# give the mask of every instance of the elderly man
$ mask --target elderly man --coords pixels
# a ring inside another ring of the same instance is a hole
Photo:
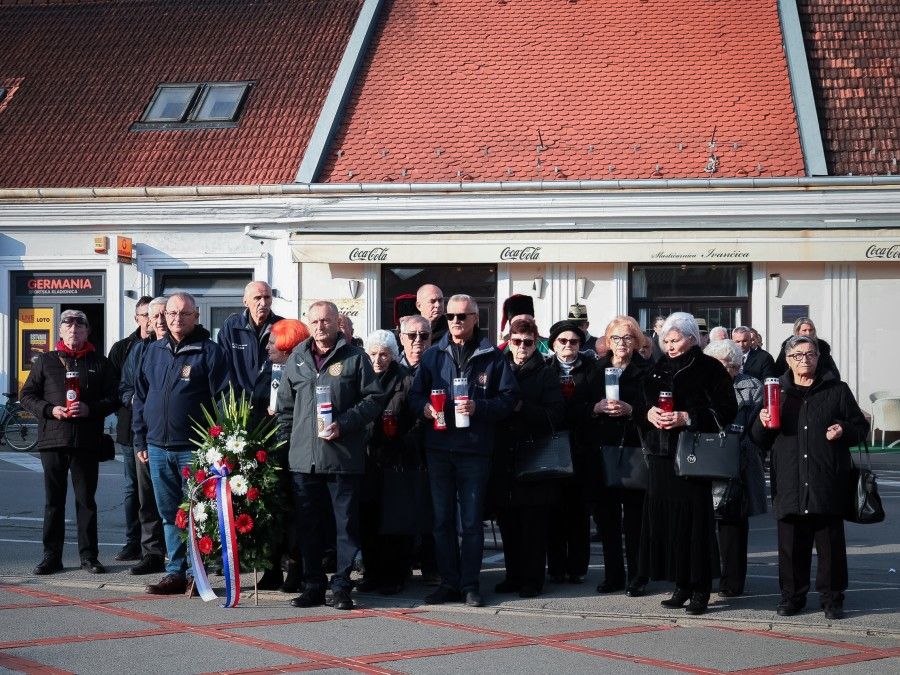
[[[267,350],[271,326],[282,318],[271,311],[273,297],[271,287],[265,281],[252,281],[245,287],[243,299],[244,312],[231,314],[224,323],[217,337],[217,341],[228,357],[230,369],[237,393],[244,392],[253,407],[253,420],[257,422],[266,415],[271,387],[271,364]]]
[[[433,343],[440,339],[447,331],[447,322],[444,313],[444,295],[440,288],[432,284],[425,284],[418,289],[416,295],[416,307],[421,315],[429,321],[432,339]]]
[[[585,340],[582,346],[582,350],[586,352],[590,352],[592,356],[596,355],[598,352],[596,348],[597,337],[590,334],[589,329],[590,324],[586,306],[582,304],[574,304],[569,307],[567,319],[576,323],[585,335]],[[603,353],[605,356],[605,349]]]
[[[777,377],[774,360],[770,354],[761,348],[757,349],[752,346],[753,340],[752,330],[746,326],[738,326],[732,332],[732,339],[741,349],[743,362],[742,373],[754,377],[762,382],[765,378]]]
[[[723,340],[728,339],[728,333],[727,329],[723,326],[715,326],[710,330],[709,335],[709,339],[710,343]]]
[[[136,452],[132,445],[127,449],[134,456],[138,503],[138,517],[141,530],[141,560],[129,570],[132,575],[140,575],[157,573],[165,570],[164,560],[166,552],[162,521],[157,508],[149,468],[149,462],[146,450]],[[165,318],[166,297],[160,296],[151,300],[148,306],[148,336],[137,342],[129,352],[121,373],[119,384],[119,396],[123,411],[127,410],[131,421],[135,383],[147,346],[155,341],[164,339],[169,334]]]
[[[139,499],[137,486],[136,465],[132,444],[133,438],[131,427],[131,408],[123,405],[117,412],[117,422],[116,441],[123,459],[125,481],[123,489],[123,513],[125,521],[125,545],[113,558],[118,561],[138,560],[141,556],[141,525],[139,517]],[[110,350],[108,358],[120,377],[129,353],[134,345],[147,338],[149,334],[149,313],[148,306],[152,298],[144,295],[136,303],[134,319],[137,327],[131,334],[116,342]]]
[[[96,353],[92,344],[87,341],[90,329],[86,314],[77,310],[66,310],[60,314],[59,333],[60,337],[55,350],[42,354],[34,361],[21,393],[21,405],[40,420],[37,448],[43,469],[45,494],[43,529],[43,558],[33,571],[37,576],[62,571],[62,558],[65,530],[65,513],[68,475],[71,471],[75,501],[78,544],[81,567],[91,573],[98,574],[106,571],[98,559],[97,512],[95,497],[98,480],[98,452],[103,432],[103,419],[117,409],[115,370],[106,358]],[[74,400],[67,395],[67,373],[77,373],[81,394]]]
[[[353,321],[349,315],[345,313],[341,313],[339,316],[339,327],[344,336],[347,343],[354,346],[363,347],[363,340],[355,336]]]
[[[297,528],[303,562],[304,584],[302,593],[291,601],[293,607],[310,607],[324,604],[327,581],[322,563],[323,547],[321,532],[328,514],[322,512],[322,504],[330,500],[337,531],[337,569],[331,583],[334,609],[348,610],[353,608],[350,575],[359,547],[359,497],[364,473],[367,426],[375,421],[383,410],[383,395],[380,384],[365,351],[349,344],[339,328],[339,311],[332,302],[320,301],[312,304],[307,313],[311,337],[298,345],[287,361],[277,399],[280,432],[288,448],[289,465],[293,478]],[[317,388],[326,387],[331,405],[331,424],[320,425],[317,410]]]
[[[420,364],[421,358],[425,351],[431,347],[431,341],[430,322],[420,315],[413,315],[400,318],[400,341],[403,353],[399,362],[409,370],[410,374],[414,374]]]
[[[495,425],[511,414],[518,398],[518,386],[503,354],[485,339],[478,337],[478,305],[470,295],[455,295],[450,298],[447,315],[449,333],[423,355],[410,392],[410,406],[432,420],[437,414],[430,401],[431,390],[442,389],[447,393],[444,412],[447,430],[435,430],[431,424],[425,427],[426,459],[430,481],[434,511],[434,538],[441,585],[424,599],[427,603],[436,604],[464,599],[469,606],[481,606],[483,602],[479,592],[479,578],[483,549],[482,510],[494,445]],[[453,379],[466,377],[468,398],[456,406],[456,412],[469,419],[469,427],[457,428],[453,407]],[[458,533],[456,525],[457,504],[459,509],[462,532]],[[459,533],[462,537],[461,546],[457,546]]]
[[[191,441],[193,420],[203,420],[203,406],[212,411],[217,397],[229,388],[229,369],[227,356],[221,347],[209,339],[209,332],[198,324],[199,313],[193,295],[176,291],[167,301],[165,312],[169,335],[147,346],[136,378],[133,405],[134,446],[137,453],[148,452],[150,472],[158,510],[162,520],[167,553],[166,574],[159,582],[146,587],[146,593],[163,595],[184,593],[187,588],[188,562],[185,543],[175,522],[177,511],[184,498],[185,479],[182,472],[191,462],[194,445]]]

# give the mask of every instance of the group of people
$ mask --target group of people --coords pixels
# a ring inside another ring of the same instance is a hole
[[[93,351],[86,315],[74,309],[61,313],[59,344],[34,363],[22,392],[22,404],[40,419],[39,445],[45,476],[44,558],[33,571],[45,575],[61,570],[67,473],[73,474],[81,567],[98,574],[96,507],[97,454],[105,416],[119,412],[118,439],[126,464],[126,544],[116,558],[137,561],[132,574],[166,573],[148,593],[182,593],[188,588],[189,564],[175,514],[184,497],[184,468],[192,462],[191,423],[231,385],[250,398],[256,419],[276,415],[282,449],[285,534],[276,544],[265,586],[301,592],[289,602],[297,608],[323,605],[330,586],[335,609],[353,608],[352,590],[399,593],[416,560],[437,573],[437,586],[424,601],[482,606],[480,583],[486,518],[496,518],[502,535],[506,574],[494,591],[534,598],[547,582],[583,584],[589,568],[592,515],[602,542],[605,574],[596,591],[641,596],[650,580],[674,583],[673,593],[661,605],[696,615],[706,612],[715,579],[721,596],[741,596],[746,582],[749,517],[766,511],[764,464],[768,455],[779,546],[780,615],[793,615],[806,607],[813,544],[819,553],[816,586],[825,615],[840,619],[848,576],[843,521],[850,448],[865,438],[868,424],[809,318],[797,321],[777,360],[763,350],[753,328],[741,326],[726,334],[680,311],[660,318],[646,335],[631,316],[614,316],[601,336],[590,336],[585,307],[576,305],[542,337],[529,296],[513,296],[504,303],[504,341],[497,346],[480,332],[478,302],[463,293],[446,298],[435,284],[419,288],[414,313],[398,317],[397,331],[375,330],[357,347],[350,324],[331,301],[314,302],[307,310],[307,324],[274,315],[269,285],[252,281],[244,291],[245,310],[228,318],[214,342],[198,321],[197,303],[187,292],[137,302],[137,331],[114,346],[108,360]],[[716,519],[711,479],[679,477],[673,460],[681,431],[715,432],[728,427],[741,436],[740,509]],[[568,431],[571,475],[526,475],[518,470],[524,449],[560,430]],[[611,486],[604,480],[601,447],[613,445],[642,448],[647,471],[646,489]],[[425,496],[410,490],[403,516],[431,510],[431,530],[397,527],[386,504],[398,501],[385,475],[398,472],[426,483]],[[772,429],[760,379],[780,377],[780,426]],[[66,373],[78,372],[81,394],[74,405],[66,403]],[[327,389],[331,406],[330,422],[317,413],[317,389]],[[618,369],[618,392],[607,392],[605,370]],[[333,549],[334,571],[329,583],[324,558]],[[350,580],[361,553],[363,579]],[[282,578],[281,559],[288,560],[288,579]],[[283,374],[273,380],[273,363]],[[674,403],[662,406],[661,393]]]

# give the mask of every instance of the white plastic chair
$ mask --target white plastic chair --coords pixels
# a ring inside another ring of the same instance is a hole
[[[881,390],[882,391],[877,391],[870,394],[869,399],[870,397],[870,402],[874,403],[878,399],[887,397],[891,395],[891,391]]]
[[[900,396],[891,396],[876,399],[873,404],[872,413],[872,443],[874,446],[875,436],[875,430],[879,428],[882,432],[882,440],[881,445],[884,446],[885,436],[885,431],[900,431]],[[893,447],[898,444],[900,440],[892,442],[889,447]]]

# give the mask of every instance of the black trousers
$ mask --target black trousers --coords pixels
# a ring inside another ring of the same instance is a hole
[[[296,524],[303,564],[305,589],[314,592],[325,592],[327,581],[322,561],[324,551],[322,532],[332,516],[336,527],[336,549],[337,567],[332,582],[332,590],[350,591],[350,576],[355,558],[359,550],[359,498],[363,475],[347,474],[314,474],[294,473],[294,501],[296,509]],[[330,501],[330,509],[326,501]]]
[[[573,483],[565,492],[562,502],[551,508],[548,526],[548,573],[552,576],[586,576],[590,560],[590,510],[581,492]]]
[[[364,502],[360,517],[360,541],[365,571],[365,579],[381,586],[402,585],[410,573],[414,535],[380,534],[381,510],[379,502]]]
[[[66,449],[40,451],[44,476],[45,498],[43,529],[43,544],[45,556],[61,559],[65,534],[65,514],[68,479],[70,471],[75,499],[77,531],[79,554],[82,560],[96,559],[98,555],[97,512],[95,497],[98,482],[99,464],[93,453],[84,449],[69,453]]]
[[[717,521],[721,567],[720,590],[727,590],[741,595],[744,591],[747,570],[747,560],[749,529],[749,518],[744,518],[737,521]]]
[[[506,580],[522,588],[529,588],[539,591],[543,588],[545,577],[549,516],[547,506],[508,506],[501,509],[498,515],[498,524],[501,532],[506,570]]]
[[[638,576],[638,561],[645,491],[620,488],[605,488],[601,494],[594,512],[598,523],[603,549],[606,582],[617,585],[624,585],[626,581],[626,572],[625,565],[627,560],[627,582],[634,581]],[[623,554],[623,535],[625,545]]]
[[[820,595],[820,601],[823,608],[833,604],[842,604],[848,583],[848,571],[843,519],[839,516],[813,515],[792,515],[777,521],[779,561],[779,581],[783,599],[792,599],[803,603],[810,588],[812,549],[815,544],[817,556],[816,590]]]

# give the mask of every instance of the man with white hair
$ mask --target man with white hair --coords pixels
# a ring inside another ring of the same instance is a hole
[[[741,348],[743,361],[742,372],[761,381],[771,377],[778,377],[773,357],[763,349],[756,349],[752,347],[753,339],[752,330],[746,326],[737,326],[732,333],[732,339]]]
[[[715,326],[710,330],[709,335],[709,339],[710,343],[723,340],[728,338],[728,333],[727,329],[723,326]]]
[[[403,351],[400,363],[407,368],[414,374],[419,365],[424,352],[431,347],[432,341],[429,321],[421,315],[410,315],[400,319],[400,341]]]

